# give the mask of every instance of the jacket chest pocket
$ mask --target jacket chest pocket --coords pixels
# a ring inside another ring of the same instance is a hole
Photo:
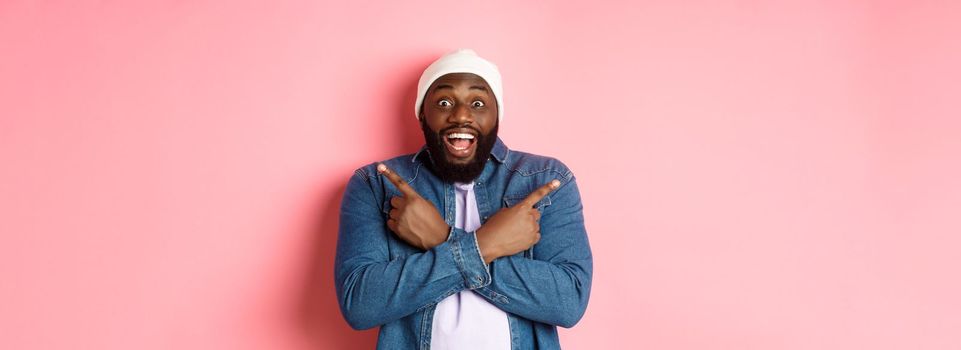
[[[504,207],[512,207],[526,199],[527,195],[508,195],[504,197]],[[534,205],[534,209],[536,209],[543,214],[544,210],[551,205],[551,201],[549,196],[545,196],[539,201]],[[523,254],[524,258],[534,259],[534,249],[535,245],[528,249],[518,254]]]

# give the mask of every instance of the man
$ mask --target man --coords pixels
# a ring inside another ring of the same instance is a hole
[[[556,326],[572,327],[584,313],[591,290],[592,256],[583,222],[579,192],[572,171],[556,159],[508,149],[496,134],[504,113],[500,75],[497,67],[469,50],[459,50],[443,56],[429,66],[419,80],[415,112],[427,141],[420,151],[358,169],[349,180],[342,202],[335,269],[335,281],[341,312],[355,330],[380,326],[378,349],[559,349]]]

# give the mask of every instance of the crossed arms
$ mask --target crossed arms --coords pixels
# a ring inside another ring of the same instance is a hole
[[[423,198],[394,172],[380,164],[377,170],[401,191],[402,195],[390,199],[391,208],[386,226],[374,195],[375,180],[358,173],[349,182],[343,198],[335,270],[335,281],[341,311],[354,329],[365,329],[391,322],[416,312],[464,289],[473,290],[504,311],[535,321],[566,327],[572,327],[584,313],[590,293],[592,258],[584,227],[579,193],[573,177],[565,183],[555,180],[534,191],[527,198],[508,208],[503,208],[474,232],[448,227],[431,202]],[[391,234],[423,251],[391,260],[387,248],[387,239]],[[553,203],[539,211],[532,206],[550,193]],[[526,258],[518,254],[535,244],[535,259]]]

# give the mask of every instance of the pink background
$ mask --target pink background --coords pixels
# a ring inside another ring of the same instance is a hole
[[[353,168],[417,149],[423,141],[411,112],[417,76],[431,60],[450,49],[469,47],[499,64],[504,75],[507,112],[500,134],[509,147],[557,157],[569,165],[579,178],[595,260],[594,288],[587,314],[574,329],[561,329],[562,344],[568,349],[961,349],[961,85],[961,3],[954,1],[799,1],[547,3],[353,2],[349,5],[306,1],[177,1],[130,4],[114,1],[3,1],[0,12],[0,349],[333,349],[373,345],[376,331],[351,331],[337,311],[331,278],[340,194]]]

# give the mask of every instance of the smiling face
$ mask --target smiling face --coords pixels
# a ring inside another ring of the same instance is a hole
[[[483,169],[495,141],[498,121],[498,111],[495,96],[486,81],[477,75],[469,73],[452,73],[443,76],[434,81],[424,98],[420,115],[421,123],[427,145],[434,164],[435,174],[443,180],[450,182],[469,182],[476,178]]]

